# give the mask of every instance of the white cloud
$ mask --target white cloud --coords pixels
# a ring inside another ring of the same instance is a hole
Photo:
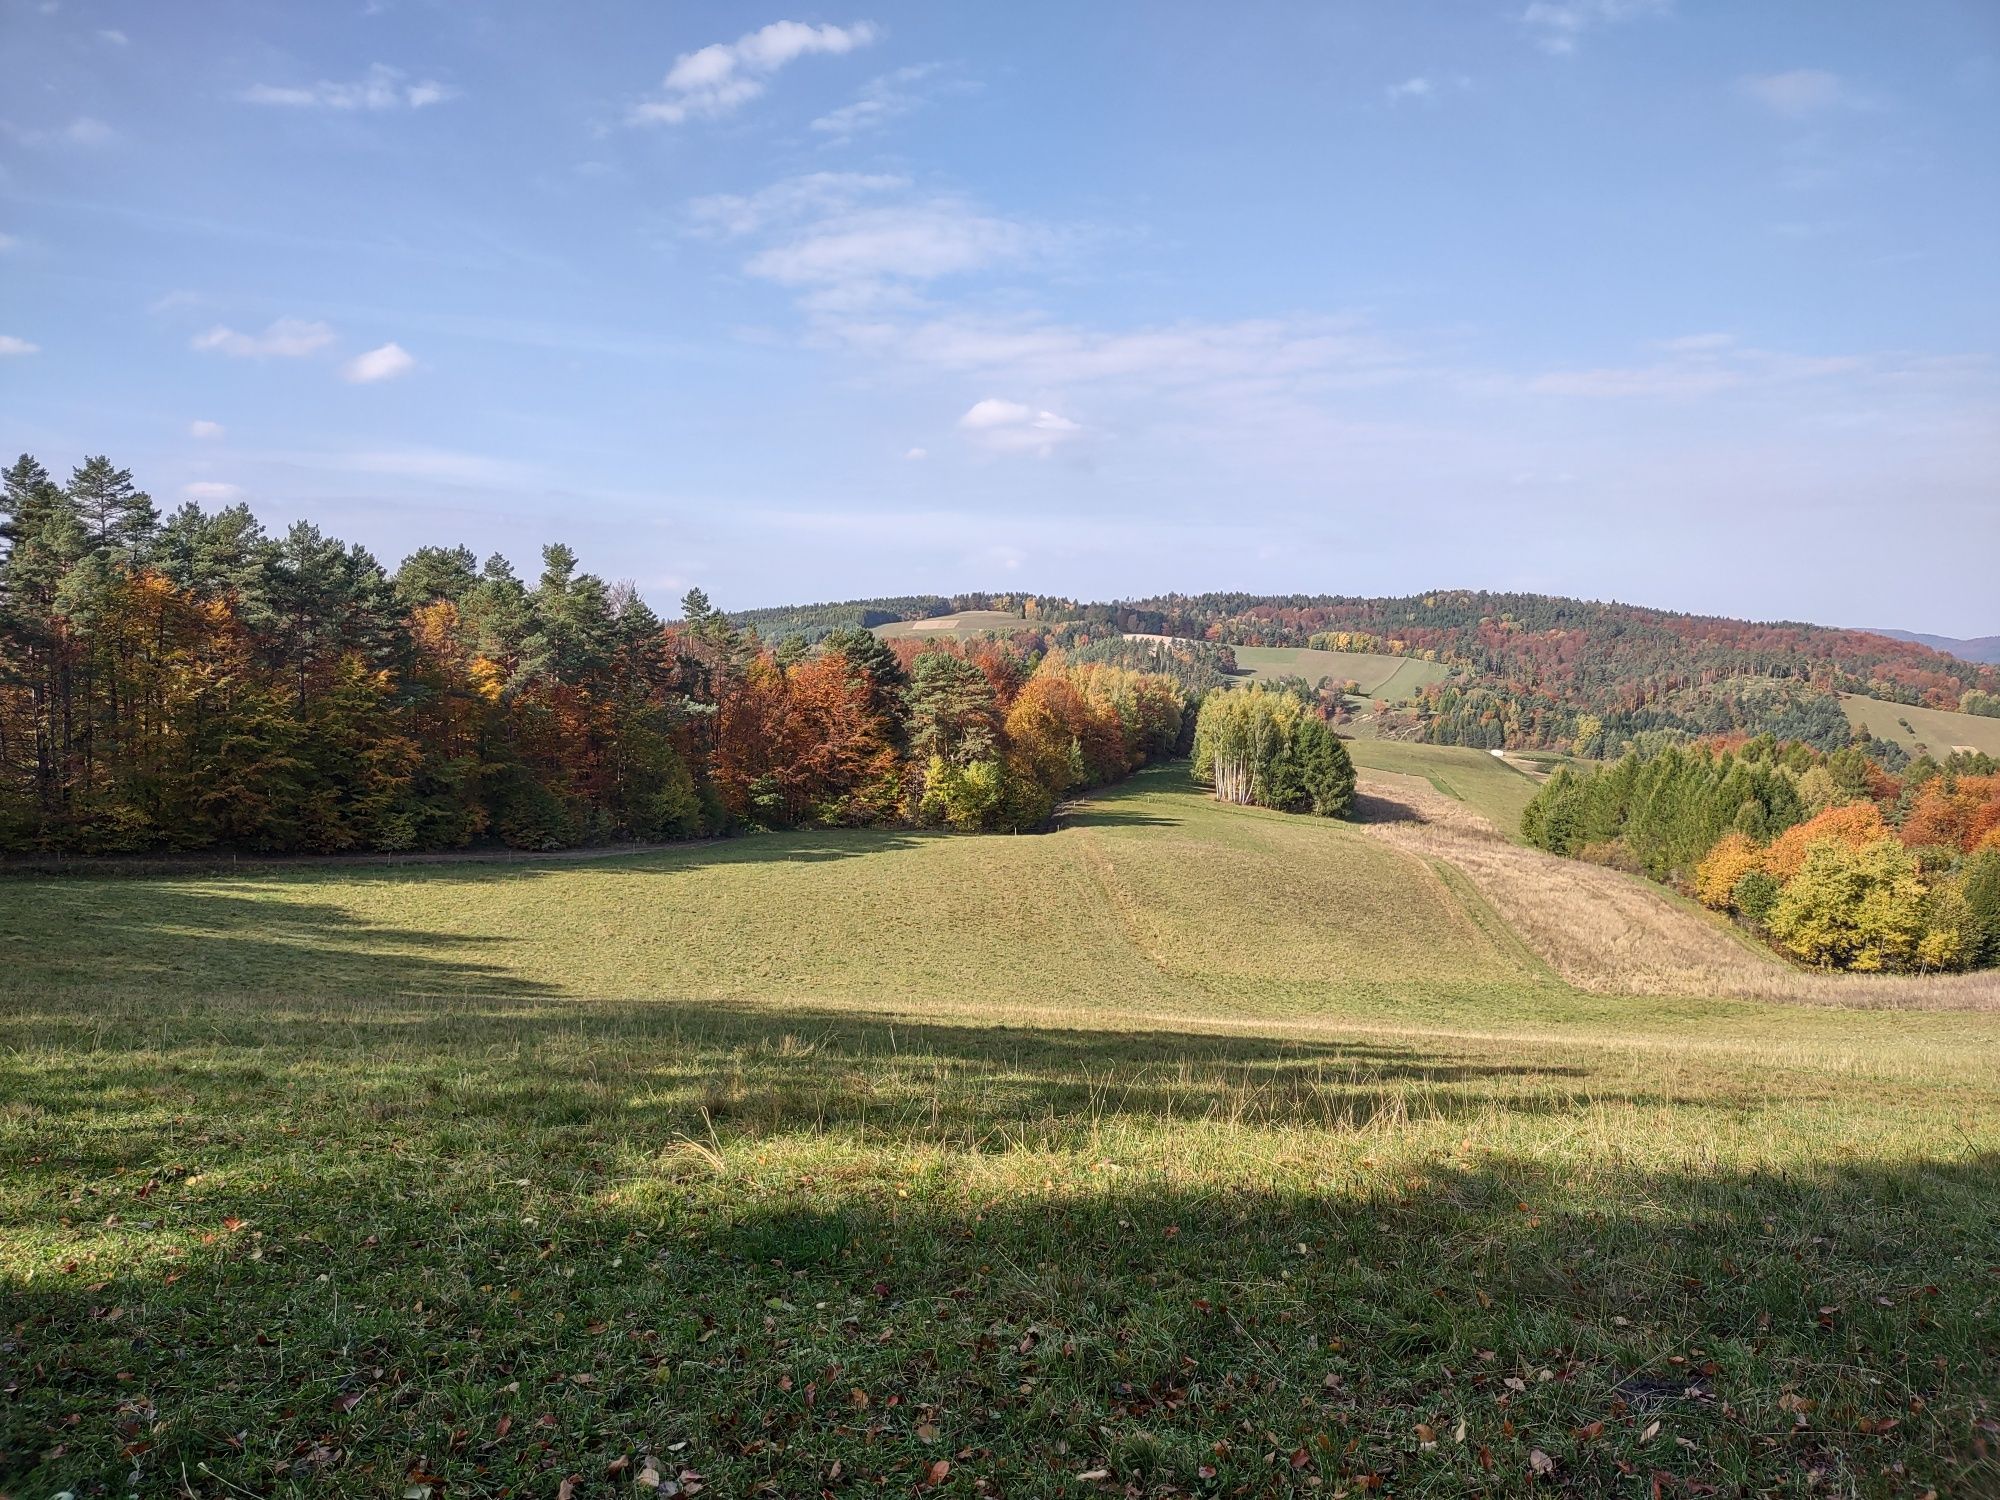
[[[1745,96],[1774,113],[1789,119],[1801,119],[1839,107],[1856,107],[1859,102],[1836,74],[1816,69],[1796,69],[1767,75],[1748,75],[1739,80],[1738,87]]]
[[[870,80],[853,101],[813,120],[810,129],[830,137],[837,143],[877,128],[922,106],[933,91],[915,87],[939,72],[939,64],[928,63],[903,68]],[[971,85],[958,84],[961,89]]]
[[[1046,457],[1059,446],[1080,437],[1085,429],[1076,421],[1055,412],[1004,399],[991,397],[978,401],[959,418],[958,426],[980,445],[992,451],[1006,453],[1026,452]]]
[[[396,378],[410,371],[415,365],[415,359],[398,344],[392,342],[359,355],[342,367],[342,378],[351,383],[369,383]]]
[[[40,346],[32,342],[10,335],[0,335],[0,356],[17,356],[33,354],[39,352]]]
[[[1567,55],[1575,52],[1582,37],[1588,33],[1606,26],[1647,16],[1665,14],[1670,8],[1671,0],[1534,0],[1518,17],[1543,50],[1556,55]]]
[[[819,311],[847,311],[902,298],[911,286],[1017,261],[1053,247],[1057,237],[1041,227],[991,215],[954,196],[914,194],[907,179],[890,175],[819,173],[786,180],[751,196],[724,196],[698,200],[691,208],[700,230],[727,238],[760,235],[767,241],[743,265],[748,274],[801,290]]]
[[[717,118],[733,112],[765,91],[767,78],[799,57],[815,54],[841,55],[874,42],[879,32],[867,21],[844,27],[829,24],[817,26],[788,20],[775,22],[727,44],[713,44],[678,57],[662,82],[662,96],[636,105],[629,113],[629,123],[676,125],[695,118]]]
[[[104,28],[98,30],[97,34],[100,39],[112,45],[122,47],[129,44],[129,38],[124,31],[113,28]]]
[[[224,425],[214,421],[197,419],[190,424],[189,432],[192,437],[203,440],[221,440],[225,435]]]
[[[406,81],[408,75],[397,69],[376,63],[361,80],[345,83],[323,80],[308,86],[253,85],[240,96],[244,102],[272,106],[328,109],[337,111],[419,109],[458,97],[459,90],[435,80]]]
[[[1385,90],[1385,97],[1392,106],[1406,102],[1435,103],[1449,93],[1458,93],[1470,89],[1473,80],[1462,74],[1448,75],[1418,75],[1390,85]]]
[[[313,354],[334,342],[336,335],[327,323],[284,318],[275,321],[259,334],[242,333],[221,324],[191,339],[191,348],[203,352],[218,352],[232,357],[247,358],[279,357],[292,358]]]
[[[228,503],[240,499],[244,492],[240,486],[230,483],[201,481],[183,485],[182,493],[185,498],[200,502]]]
[[[19,247],[20,241],[16,236],[5,233],[0,233],[0,253],[9,252]]]
[[[912,447],[905,452],[904,457],[906,461],[916,462],[928,458],[928,450],[921,447]]]

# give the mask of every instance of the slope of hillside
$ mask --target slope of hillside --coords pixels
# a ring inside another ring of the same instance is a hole
[[[1878,738],[1897,743],[1912,754],[1927,753],[1942,761],[1959,749],[1972,749],[2000,758],[2000,719],[1883,701],[1847,693],[1841,697],[1842,707],[1852,725]]]
[[[1374,835],[1398,847],[1439,859],[1464,875],[1526,945],[1575,986],[1601,994],[1739,998],[1856,1007],[2000,1010],[2000,971],[1935,976],[1838,974],[1795,970],[1720,917],[1645,879],[1581,860],[1567,859],[1507,840],[1478,812],[1428,779],[1376,771],[1360,777],[1360,814]]]
[[[1897,640],[1916,643],[1969,662],[1988,664],[2000,664],[2000,635],[1972,638],[1953,638],[1924,633],[1890,629],[1872,628],[1870,632]]]

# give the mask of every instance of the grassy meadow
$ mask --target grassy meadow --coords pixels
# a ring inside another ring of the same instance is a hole
[[[1214,804],[1167,766],[1099,796],[1043,837],[781,834],[600,861],[309,866],[140,878],[19,878],[0,891],[0,1494],[590,1495],[1980,1494],[2000,1491],[2000,1018],[1586,994],[1558,980],[1449,866],[1350,826]]]
[[[1850,723],[1879,738],[1895,741],[1914,755],[1926,751],[1941,761],[1951,755],[1955,747],[1966,746],[2000,758],[2000,719],[1888,702],[1858,695],[1844,694],[1840,699]]]
[[[1518,836],[1521,814],[1542,784],[1532,776],[1483,750],[1385,740],[1356,738],[1345,745],[1358,770],[1364,774],[1371,771],[1422,777],[1440,792],[1470,806],[1509,838]]]
[[[1008,611],[966,611],[955,614],[895,622],[873,627],[874,633],[884,639],[911,637],[919,639],[951,639],[960,640],[989,635],[1009,635],[1030,625],[1022,616]]]
[[[1290,676],[1303,677],[1315,685],[1328,680],[1357,682],[1359,696],[1397,701],[1413,697],[1422,686],[1448,676],[1449,667],[1406,657],[1364,653],[1322,651],[1308,648],[1233,646],[1239,670],[1248,681]]]

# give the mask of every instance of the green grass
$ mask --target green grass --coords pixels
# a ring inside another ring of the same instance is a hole
[[[1021,615],[1002,611],[966,611],[960,613],[912,621],[901,621],[874,627],[874,633],[885,639],[911,637],[919,639],[942,638],[962,639],[995,634],[1007,635],[1030,626]]]
[[[711,1494],[1175,1495],[1548,1493],[1671,1494],[1991,1494],[2000,1332],[2000,1018],[1587,998],[1542,973],[1455,878],[1347,828],[1206,802],[1170,767],[1100,799],[1060,834],[1015,839],[788,834],[601,863],[292,869],[257,876],[26,880],[0,893],[0,1493],[352,1494],[629,1494],[642,1471]]]
[[[1939,760],[1948,758],[1956,746],[1968,746],[2000,758],[2000,719],[1898,704],[1855,695],[1842,695],[1841,701],[1850,723],[1877,737],[1895,741],[1914,754],[1926,749]]]
[[[1321,651],[1304,648],[1233,646],[1238,666],[1247,680],[1264,680],[1285,676],[1299,676],[1316,685],[1327,680],[1358,682],[1360,696],[1398,701],[1413,697],[1427,683],[1443,680],[1449,673],[1448,667],[1411,658],[1374,654]]]
[[[1423,777],[1439,791],[1468,804],[1510,837],[1518,835],[1521,813],[1541,785],[1529,775],[1482,750],[1377,739],[1356,739],[1346,745],[1357,768]]]

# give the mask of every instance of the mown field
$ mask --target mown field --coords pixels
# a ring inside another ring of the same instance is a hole
[[[1892,703],[1856,695],[1842,695],[1841,702],[1850,723],[1877,737],[1895,741],[1914,754],[1927,751],[1939,760],[1947,758],[1955,747],[1968,746],[2000,758],[2000,719]]]
[[[1213,804],[1168,766],[1094,800],[1058,833],[1030,838],[783,834],[607,861],[281,869],[240,875],[12,880],[0,898],[0,1493],[687,1495],[1989,1494],[1999,1487],[2000,1015],[1839,1010],[1579,992],[1556,978],[1446,865],[1357,828]]]
[[[1249,681],[1296,675],[1315,685],[1331,679],[1337,682],[1356,681],[1359,696],[1397,701],[1413,697],[1422,686],[1448,676],[1448,667],[1411,658],[1375,654],[1321,651],[1306,648],[1237,646],[1233,648],[1239,668]]]
[[[964,639],[995,634],[1008,635],[1029,625],[1021,616],[1006,611],[967,611],[959,613],[917,620],[899,621],[873,627],[874,633],[885,640],[903,637]]]
[[[1466,803],[1511,839],[1519,834],[1521,814],[1541,784],[1535,778],[1483,750],[1373,739],[1355,739],[1346,744],[1357,769],[1422,777],[1443,794]]]

